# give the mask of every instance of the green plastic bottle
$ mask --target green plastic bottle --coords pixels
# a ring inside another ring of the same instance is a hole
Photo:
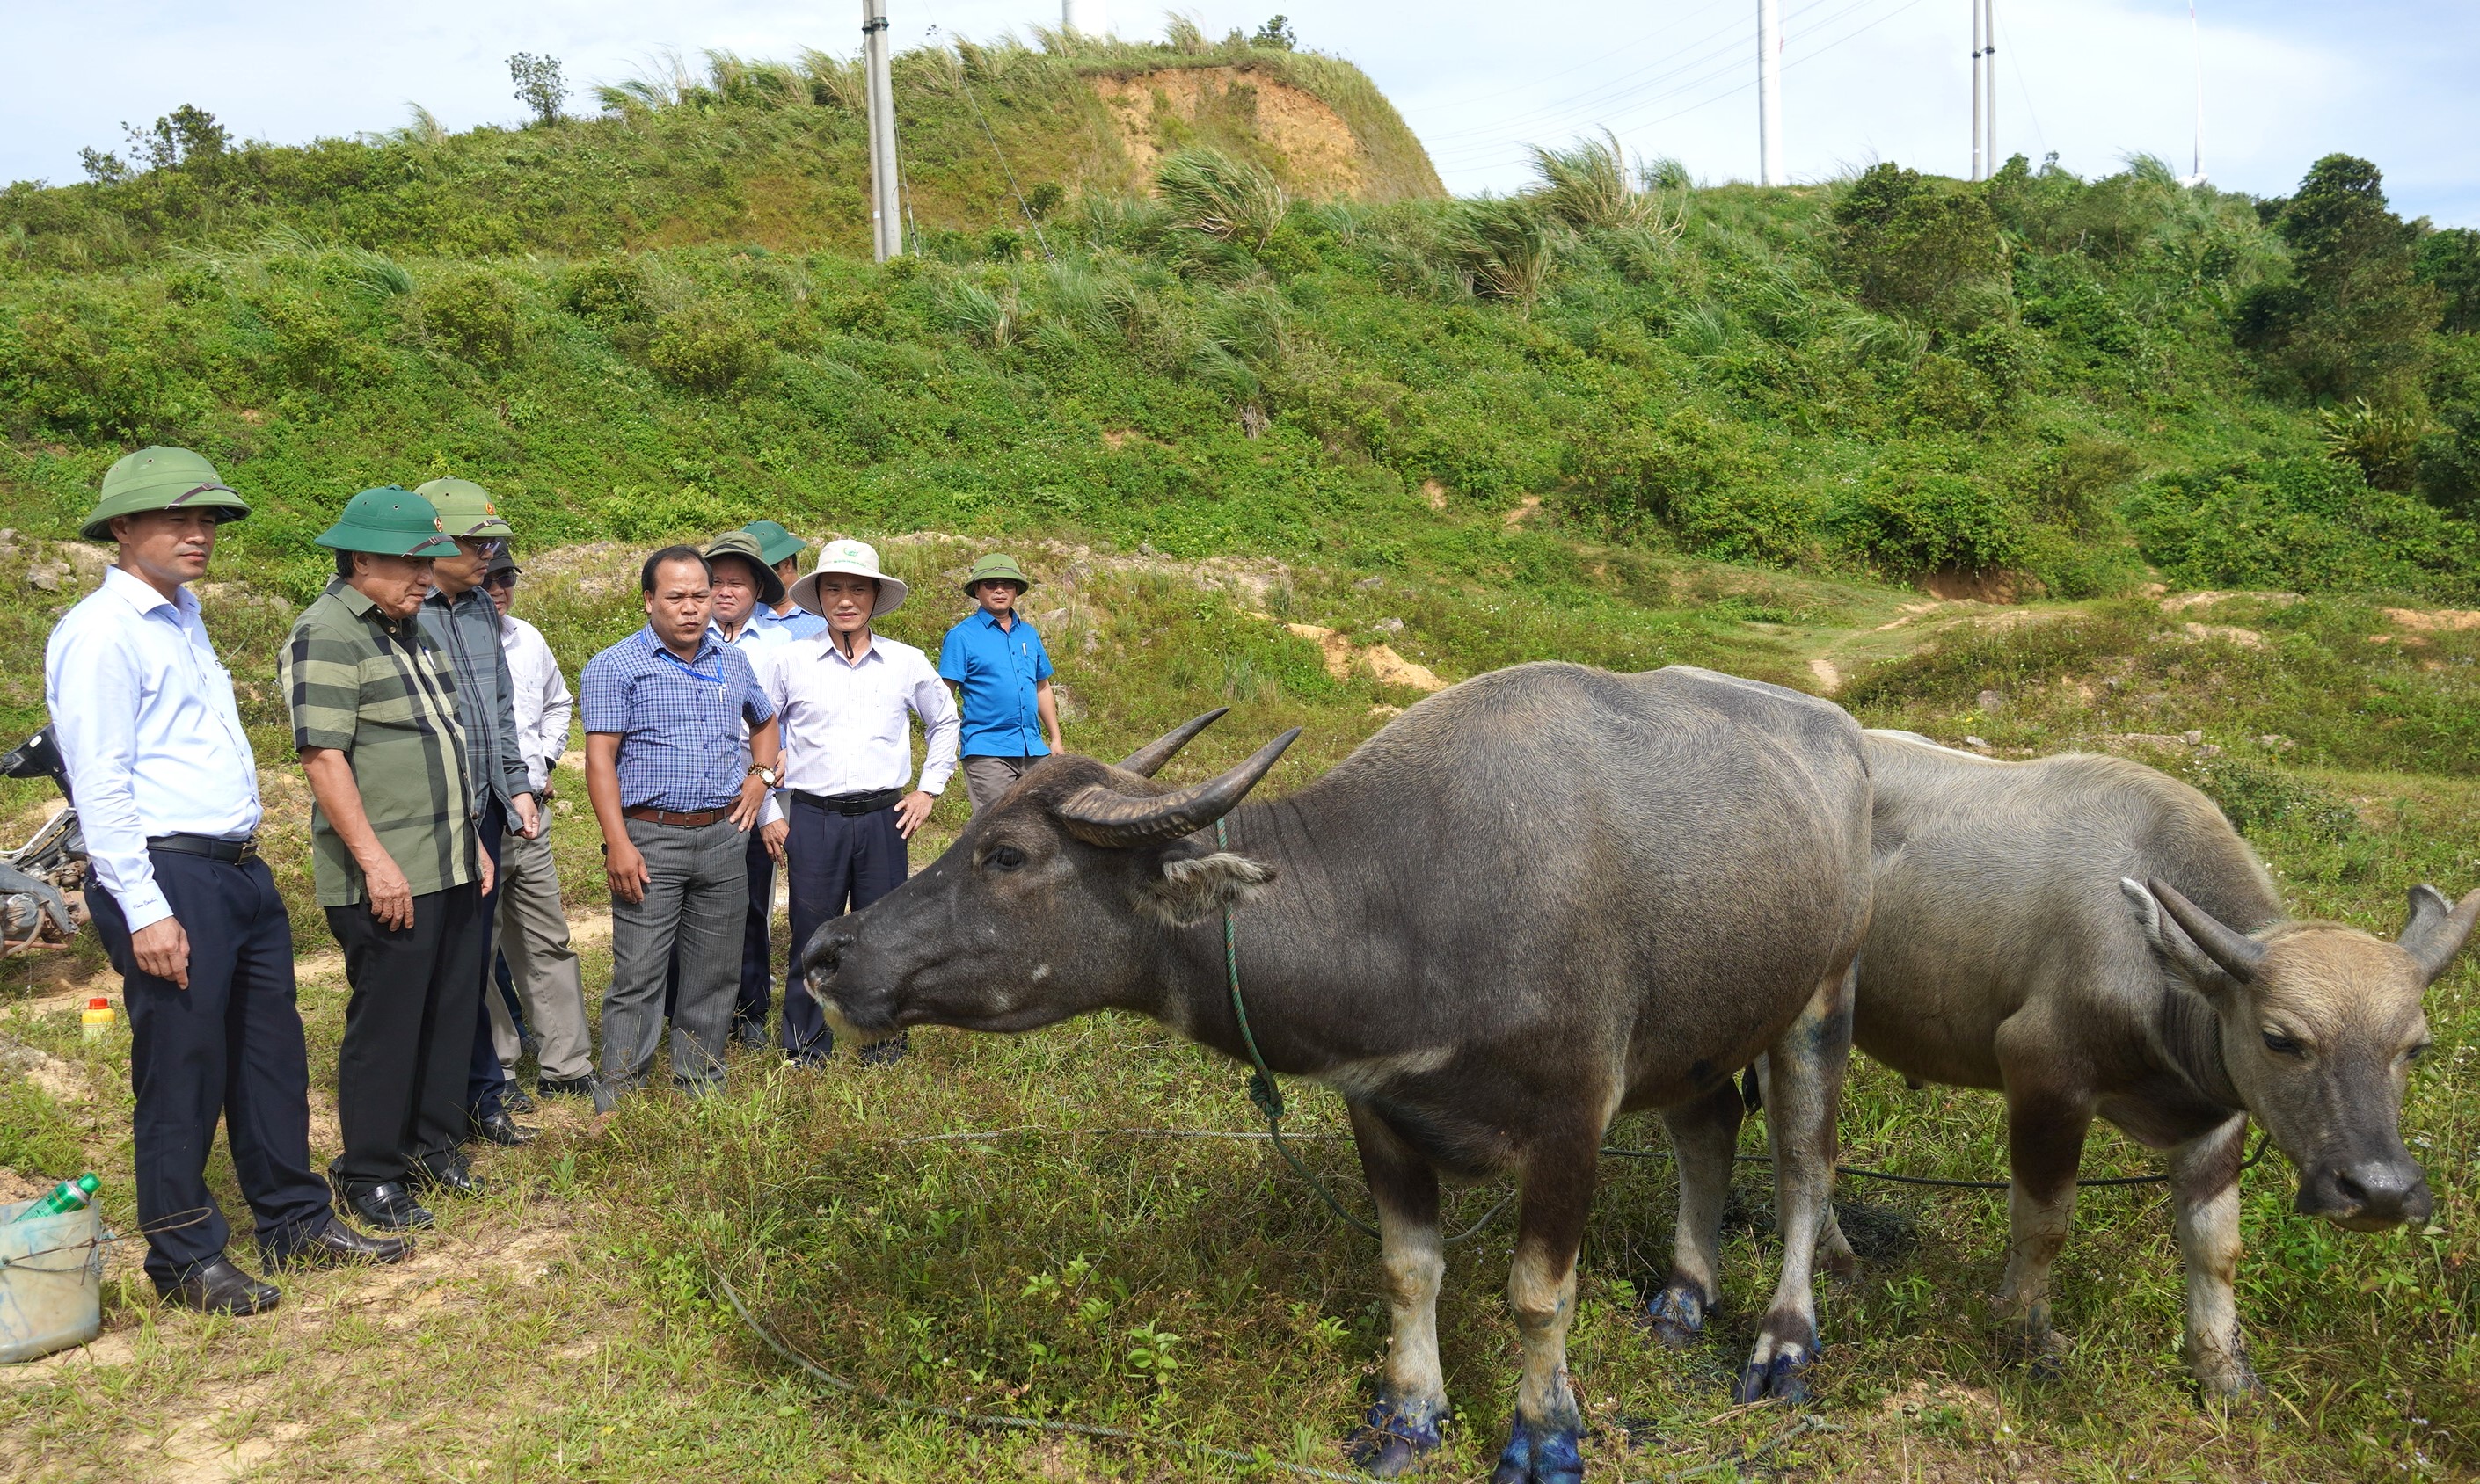
[[[98,1176],[89,1171],[73,1181],[64,1181],[47,1195],[19,1214],[17,1220],[36,1219],[73,1213],[87,1207],[101,1184]]]

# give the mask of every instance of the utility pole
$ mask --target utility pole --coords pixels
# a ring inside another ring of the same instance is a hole
[[[1787,184],[1783,164],[1781,106],[1779,74],[1782,44],[1780,0],[1757,0],[1760,59],[1759,100],[1761,185],[1779,186]]]
[[[1972,11],[1973,36],[1971,55],[1972,88],[1972,133],[1970,180],[1976,182],[1983,179],[1983,113],[1984,109],[1982,58],[1983,54],[1984,0],[1968,0]]]
[[[1062,26],[1065,31],[1098,38],[1108,31],[1108,23],[1103,0],[1062,0]]]
[[[1995,27],[1995,0],[1982,0],[1982,66],[1985,77],[1986,102],[1983,116],[1986,148],[1984,179],[1994,176],[2002,166],[1998,146],[1995,114],[1998,86],[1995,60],[1997,49]]]
[[[864,0],[867,119],[870,152],[871,215],[876,261],[884,262],[904,253],[904,234],[895,141],[895,127],[886,0]]]

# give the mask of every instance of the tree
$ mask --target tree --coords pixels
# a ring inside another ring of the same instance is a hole
[[[2415,277],[2415,250],[2425,223],[2407,223],[2388,208],[2378,168],[2364,160],[2336,153],[2318,161],[2272,220],[2273,229],[2290,248],[2290,277],[2253,291],[2239,304],[2235,337],[2274,380],[2316,400],[2364,398],[2380,407],[2416,402],[2418,374],[2426,360],[2425,336],[2438,321],[2443,294]]]
[[[1916,172],[1884,161],[1865,171],[1841,192],[1833,210],[1836,268],[1860,299],[1872,308],[1906,313],[1940,322],[1951,322],[1967,310],[1976,294],[1999,287],[2006,263],[2005,246],[1983,192],[1938,186]]]
[[[2444,298],[2443,312],[2438,327],[2447,332],[2467,334],[2480,330],[2480,229],[2455,228],[2433,232],[2420,242],[2414,269],[2419,281],[2437,291]]]
[[[568,93],[561,63],[555,57],[521,52],[506,59],[510,76],[516,87],[514,96],[533,111],[537,122],[547,125],[557,121],[561,115],[561,107]]]
[[[1286,15],[1277,14],[1260,27],[1250,38],[1250,45],[1266,49],[1294,50],[1297,46],[1297,38],[1290,25]]]
[[[90,179],[101,184],[117,183],[142,172],[208,164],[228,152],[231,137],[211,113],[186,103],[143,129],[123,122],[122,128],[128,148],[128,158],[90,148],[80,150],[81,166]]]

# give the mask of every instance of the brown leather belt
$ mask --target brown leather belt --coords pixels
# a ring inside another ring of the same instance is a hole
[[[684,812],[641,806],[622,809],[625,819],[677,828],[703,828],[730,817],[730,810],[726,808]]]

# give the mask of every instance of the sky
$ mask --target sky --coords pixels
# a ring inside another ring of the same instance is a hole
[[[184,102],[209,109],[238,136],[292,142],[400,126],[418,102],[452,129],[523,119],[504,61],[519,50],[559,57],[588,112],[587,85],[636,76],[664,54],[721,48],[759,58],[859,48],[860,8],[724,0],[692,6],[638,0],[430,0],[413,7],[279,0],[7,0],[0,4],[0,58],[15,58],[0,94],[0,180],[76,181],[80,146],[119,149],[122,121],[142,124]],[[1702,180],[1754,179],[1757,166],[1755,0],[1530,0],[1521,6],[1424,0],[1413,22],[1403,0],[1214,0],[1183,7],[1212,35],[1254,28],[1281,4],[1303,44],[1352,59],[1396,102],[1456,193],[1517,190],[1530,179],[1525,149],[1610,127],[1633,155],[1675,157]],[[2467,0],[2199,0],[2204,172],[2219,186],[2263,194],[2286,194],[2319,155],[2343,150],[2377,162],[2395,208],[2447,225],[2480,225],[2480,90],[2468,84],[2480,48],[2480,7]],[[1999,147],[2098,176],[2145,152],[2187,174],[2196,153],[2199,64],[2186,0],[1998,0]],[[1971,0],[1782,0],[1785,157],[1795,181],[1825,180],[1881,159],[1958,176],[1969,168]],[[1060,19],[1059,0],[887,0],[899,47],[957,35],[981,39]],[[1123,0],[1078,0],[1081,15],[1133,38],[1160,36],[1164,12]]]

